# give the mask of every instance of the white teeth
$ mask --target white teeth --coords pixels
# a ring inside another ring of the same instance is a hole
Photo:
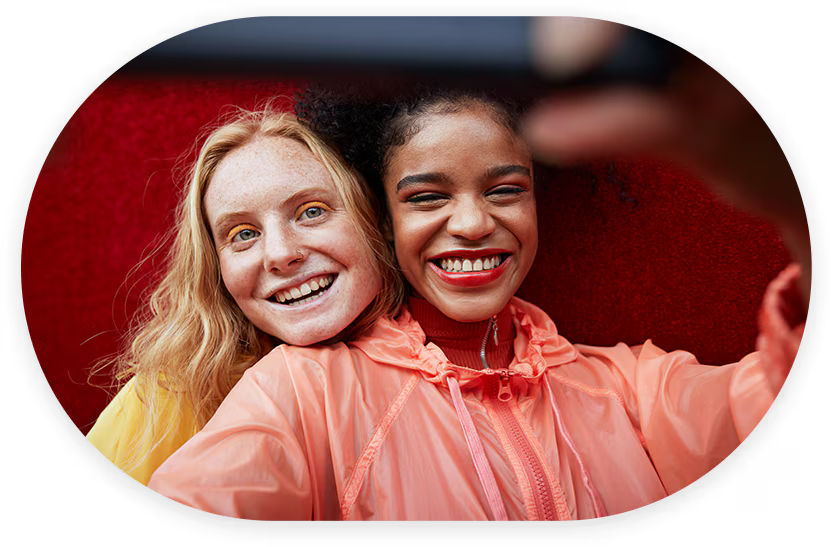
[[[502,261],[499,255],[477,259],[472,262],[470,259],[460,259],[446,258],[440,259],[440,267],[447,272],[465,272],[490,270],[498,266]]]
[[[290,306],[296,306],[302,303],[310,302],[320,297],[324,292],[303,298],[315,291],[323,289],[331,284],[334,276],[330,274],[317,279],[303,283],[299,286],[277,292],[274,296],[280,302]]]

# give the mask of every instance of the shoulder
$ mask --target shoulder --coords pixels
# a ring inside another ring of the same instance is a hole
[[[302,347],[283,344],[276,347],[245,372],[244,376],[259,378],[278,375],[278,376],[295,375],[301,372],[313,372],[317,373],[324,370],[334,362],[350,358],[351,349],[343,342],[329,345],[320,344]]]
[[[282,345],[276,347],[254,365],[245,371],[239,383],[231,392],[256,389],[275,401],[295,399],[299,393],[311,395],[315,393],[319,395],[326,391],[326,386],[331,382],[332,370],[349,366],[354,360],[354,354],[358,352],[342,342],[330,345],[316,345],[305,347]]]
[[[118,393],[101,414],[87,436],[88,440],[108,459],[135,479],[146,484],[155,468],[197,431],[196,423],[190,409],[159,386],[154,387],[155,402],[152,422],[147,421],[149,410],[136,377],[132,378]],[[148,423],[153,423],[157,431],[163,432],[161,438],[154,440],[149,436]]]
[[[99,446],[104,441],[112,438],[114,432],[126,428],[137,427],[141,418],[142,404],[136,392],[136,378],[134,377],[127,382],[104,409],[87,435],[87,437],[94,445]]]

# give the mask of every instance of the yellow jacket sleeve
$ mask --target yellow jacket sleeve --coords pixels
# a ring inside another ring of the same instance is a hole
[[[197,432],[194,418],[189,409],[182,408],[162,390],[158,390],[158,410],[155,417],[155,423],[161,432],[169,429],[162,439],[158,440],[155,447],[150,440],[142,440],[142,419],[145,408],[136,391],[135,377],[121,389],[102,413],[87,435],[87,439],[107,458],[136,480],[146,485],[154,471],[173,453]]]

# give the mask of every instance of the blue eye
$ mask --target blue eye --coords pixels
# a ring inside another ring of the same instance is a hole
[[[260,235],[259,231],[251,225],[247,224],[242,224],[231,229],[227,236],[227,242],[244,242],[255,238]]]
[[[237,236],[241,241],[245,241],[253,238],[257,236],[257,231],[249,229],[245,229],[238,232]]]
[[[303,212],[301,216],[306,216],[306,218],[314,218],[318,217],[323,213],[323,209],[316,207],[310,207]]]
[[[300,208],[295,220],[300,220],[304,219],[309,220],[313,220],[321,217],[325,212],[333,210],[326,204],[319,201],[307,202]]]

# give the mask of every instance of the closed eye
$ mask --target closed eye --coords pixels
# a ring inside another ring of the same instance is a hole
[[[448,196],[439,193],[427,192],[419,193],[408,197],[404,200],[405,202],[417,205],[428,205],[440,203],[448,199]]]
[[[524,192],[525,188],[517,186],[501,186],[488,192],[488,195],[514,194],[518,194]]]
[[[512,185],[503,185],[492,189],[485,194],[490,199],[499,201],[510,200],[526,192],[527,188],[522,186]]]

